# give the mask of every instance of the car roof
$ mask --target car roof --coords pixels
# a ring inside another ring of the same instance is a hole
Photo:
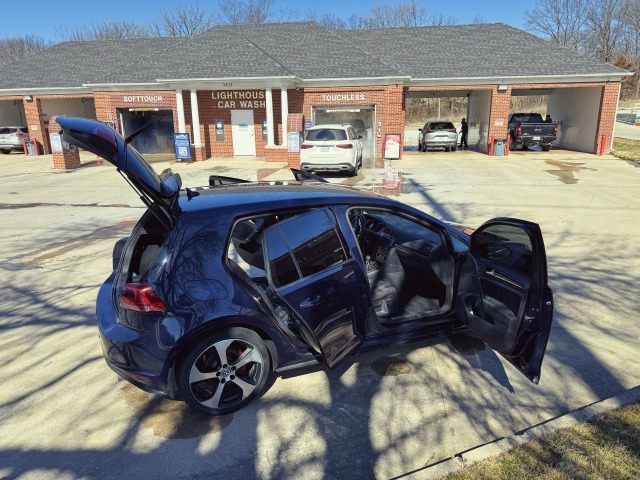
[[[365,202],[369,204],[391,205],[399,202],[373,192],[332,184],[309,182],[286,181],[262,182],[242,183],[227,185],[220,185],[195,189],[197,196],[191,195],[191,199],[184,195],[180,196],[180,206],[184,212],[195,212],[212,208],[223,209],[228,212],[233,211],[233,215],[286,208],[292,208],[296,207],[345,204]]]

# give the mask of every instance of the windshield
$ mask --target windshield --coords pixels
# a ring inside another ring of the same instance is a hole
[[[307,134],[306,140],[313,141],[324,141],[345,140],[347,139],[347,135],[345,130],[339,129],[334,129],[328,128],[326,129],[313,129],[308,131]]]

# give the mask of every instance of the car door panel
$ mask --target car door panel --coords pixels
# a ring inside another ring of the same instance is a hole
[[[553,308],[552,294],[547,284],[547,266],[543,240],[538,225],[518,219],[495,219],[486,223],[472,234],[468,257],[460,270],[455,314],[483,341],[506,358],[534,383],[539,381],[540,369],[551,325]]]
[[[265,257],[267,261],[267,276],[274,290],[290,309],[307,343],[322,356],[328,367],[332,368],[358,348],[364,339],[365,321],[369,307],[368,284],[361,263],[347,253],[335,216],[329,208],[310,212],[280,222],[265,231]]]

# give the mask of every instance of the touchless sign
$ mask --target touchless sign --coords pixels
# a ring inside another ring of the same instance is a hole
[[[174,133],[174,142],[176,158],[179,159],[190,159],[190,141],[188,133]]]

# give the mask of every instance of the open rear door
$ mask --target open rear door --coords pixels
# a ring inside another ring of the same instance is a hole
[[[344,245],[335,216],[329,208],[305,213],[279,222],[265,231],[265,255],[268,281],[276,293],[289,307],[305,341],[322,356],[327,366],[332,369],[350,354],[357,350],[363,341],[366,317],[370,309],[367,279],[361,266]]]
[[[536,385],[539,381],[541,366],[551,326],[553,311],[552,293],[547,282],[547,264],[543,239],[538,225],[527,221],[507,218],[496,218],[485,223],[471,235],[469,254],[460,271],[456,307],[457,317],[466,324],[475,335],[508,360],[530,380]]]

